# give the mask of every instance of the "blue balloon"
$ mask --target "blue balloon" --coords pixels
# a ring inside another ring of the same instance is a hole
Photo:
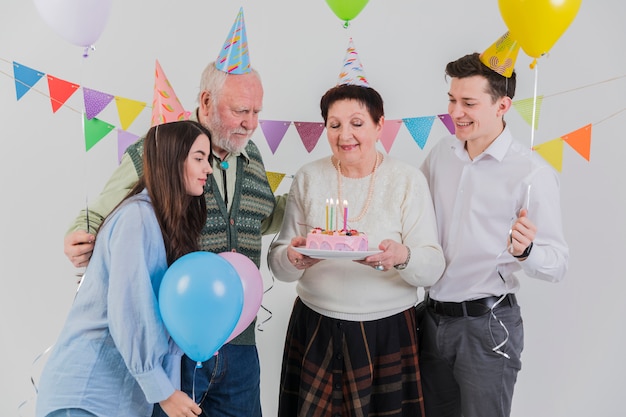
[[[172,338],[188,357],[197,362],[202,362],[211,358],[226,341],[235,327],[241,314],[244,300],[243,285],[235,268],[225,258],[213,253],[200,251],[190,253],[176,260],[165,273],[159,289],[159,307],[163,321]]]

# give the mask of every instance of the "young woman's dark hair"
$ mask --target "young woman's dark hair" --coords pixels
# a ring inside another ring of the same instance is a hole
[[[331,105],[337,101],[346,100],[354,100],[363,104],[367,109],[373,121],[377,123],[384,115],[384,110],[383,99],[377,91],[369,87],[355,85],[344,84],[333,87],[322,96],[320,103],[321,114],[325,124],[327,123],[328,111]]]
[[[183,255],[198,250],[198,240],[207,217],[205,196],[192,196],[186,193],[184,165],[193,144],[199,135],[204,134],[211,140],[211,133],[197,121],[178,121],[154,126],[148,132],[144,141],[143,166],[143,174],[124,200],[139,193],[145,188],[149,194],[163,237],[169,265]]]
[[[482,76],[488,81],[489,89],[487,92],[492,98],[493,103],[500,98],[506,96],[513,99],[516,87],[516,74],[514,70],[510,78],[505,77],[483,64],[478,53],[473,53],[464,56],[446,65],[445,72],[447,76],[455,78],[464,78],[474,76]]]

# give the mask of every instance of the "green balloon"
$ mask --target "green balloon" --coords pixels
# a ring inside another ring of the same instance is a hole
[[[363,9],[367,4],[369,0],[325,0],[331,9],[336,15],[340,19],[347,22],[355,18]]]

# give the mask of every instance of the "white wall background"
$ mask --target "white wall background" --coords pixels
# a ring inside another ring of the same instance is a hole
[[[35,394],[30,377],[37,379],[45,358],[35,360],[56,339],[76,291],[75,271],[63,254],[62,243],[66,228],[88,199],[94,199],[117,164],[115,131],[85,153],[81,125],[82,92],[77,92],[59,112],[52,114],[45,78],[20,100],[16,102],[12,61],[101,92],[151,103],[154,65],[157,58],[185,107],[193,110],[200,72],[208,62],[215,59],[241,5],[244,9],[252,64],[261,72],[266,90],[262,120],[320,121],[318,101],[325,90],[334,85],[351,35],[370,82],[385,97],[387,119],[445,114],[448,96],[443,70],[446,63],[472,51],[482,52],[506,31],[496,0],[452,1],[371,0],[347,30],[323,0],[164,1],[114,1],[111,17],[90,58],[81,58],[82,49],[65,41],[44,24],[31,1],[3,0],[0,12],[0,152],[0,257],[2,286],[0,292],[0,416],[33,416]],[[626,60],[624,52],[626,3],[615,0],[584,0],[574,22],[539,65],[539,94],[545,95],[535,144],[551,140],[592,122],[591,161],[587,162],[565,144],[561,188],[565,230],[571,249],[570,271],[562,284],[555,285],[524,278],[520,295],[526,326],[526,347],[513,405],[514,417],[621,415],[623,379],[626,368],[622,345],[626,340],[622,318],[626,313],[624,273],[620,260],[624,253],[626,192],[623,182],[626,141],[623,134]],[[286,324],[295,294],[292,285],[276,282],[264,298],[264,306],[274,313],[257,334],[262,366],[262,399],[265,416],[275,416],[282,345]],[[301,164],[329,153],[324,133],[314,152],[307,153],[292,125],[274,155],[259,128],[255,136],[269,171],[293,174]],[[436,119],[426,149],[420,149],[402,126],[390,154],[418,165],[446,128]],[[529,69],[530,58],[521,51],[516,64],[519,79],[516,99],[533,97],[534,72]],[[513,109],[506,118],[518,138],[530,146],[530,128]],[[150,109],[146,109],[128,130],[138,135],[149,128]],[[98,118],[120,127],[114,102]],[[273,284],[265,263],[262,268],[267,289]],[[286,192],[291,182],[286,177],[278,192]],[[264,321],[269,315],[261,311],[259,318]]]

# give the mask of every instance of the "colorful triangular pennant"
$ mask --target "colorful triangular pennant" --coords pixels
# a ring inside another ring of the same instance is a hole
[[[434,123],[435,116],[425,116],[427,117],[404,118],[403,121],[415,141],[422,150],[426,143],[432,127],[433,121]]]
[[[47,76],[50,98],[51,103],[53,112],[54,113],[75,93],[80,86],[76,84],[57,78],[48,74]]]
[[[525,121],[532,126],[532,118],[534,98],[529,98],[525,99],[519,100],[512,102],[514,107]],[[537,131],[541,106],[543,100],[543,96],[538,96],[536,102],[535,123],[534,127]]]
[[[272,172],[266,171],[266,173],[268,180],[270,186],[273,193],[275,193],[279,186],[285,176],[285,174],[284,173]]]
[[[112,130],[116,127],[96,118],[88,119],[84,116],[83,118],[84,122],[84,135],[85,139],[86,151],[88,151],[104,137]]]
[[[533,149],[541,156],[560,173],[562,171],[563,149],[563,140],[560,138],[558,138],[541,144],[534,147]]]
[[[399,120],[385,120],[385,121],[381,135],[380,140],[388,155],[392,146],[395,141],[397,134],[403,122],[400,118]]]
[[[274,154],[277,148],[281,142],[285,134],[291,123],[290,121],[282,121],[264,120],[259,121],[262,130],[266,138],[266,140],[273,154]]]
[[[437,116],[448,130],[450,134],[454,135],[455,133],[455,126],[453,121],[450,115],[446,113],[447,114],[441,114]]]
[[[113,100],[114,96],[109,94],[90,89],[83,87],[83,92],[85,111],[87,119],[91,119],[96,116]]]
[[[117,129],[118,137],[118,145],[117,149],[118,153],[118,163],[120,163],[124,154],[125,150],[140,137],[131,133],[121,129]]]
[[[315,148],[324,129],[324,124],[320,122],[293,122],[304,146],[309,153]]]
[[[115,96],[115,98],[118,114],[122,129],[125,130],[132,124],[137,117],[143,110],[146,106],[146,102],[143,102]]]
[[[29,91],[45,74],[41,72],[28,67],[18,63],[14,61],[13,65],[15,84],[17,100],[19,101],[21,97]]]
[[[591,134],[592,126],[593,125],[589,124],[575,131],[562,136],[562,139],[588,161],[590,160],[590,154]]]

